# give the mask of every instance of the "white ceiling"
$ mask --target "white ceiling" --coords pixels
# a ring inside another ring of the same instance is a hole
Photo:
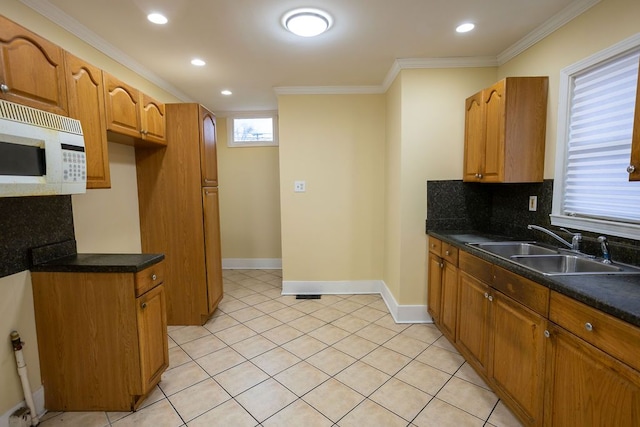
[[[497,64],[595,4],[600,0],[108,0],[20,0],[26,4],[185,101],[199,102],[216,112],[269,110],[277,108],[275,87],[291,91],[330,86],[349,90],[382,91],[397,68],[435,63],[458,63]],[[297,7],[318,7],[334,16],[334,24],[328,32],[316,38],[304,38],[293,35],[282,28],[279,20],[287,11]],[[145,16],[152,11],[161,11],[170,22],[162,27],[149,23]],[[454,27],[465,21],[475,22],[477,28],[471,33],[457,34]],[[194,67],[189,62],[196,56],[208,62],[205,67]],[[219,93],[223,89],[232,89],[233,95],[227,98]]]

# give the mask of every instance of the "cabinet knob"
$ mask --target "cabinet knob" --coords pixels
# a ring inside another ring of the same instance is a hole
[[[486,291],[484,294],[485,299],[486,298],[490,297],[489,296],[489,295]]]
[[[585,329],[590,332],[593,330],[593,325],[591,323],[587,322],[586,324],[585,322]]]
[[[491,303],[493,301],[493,297],[494,296],[490,295],[489,294],[488,299]]]
[[[155,274],[154,273],[151,277],[154,282],[157,278],[157,275]]]
[[[0,91],[3,93],[8,93],[9,91],[9,86],[3,83],[4,84],[0,84]]]
[[[147,303],[146,302],[142,302],[141,304],[141,308],[144,309],[147,307]]]
[[[482,179],[483,178],[483,174],[481,173],[479,173],[478,176],[479,179]]]
[[[633,165],[629,165],[626,169],[627,173],[629,173],[630,174],[635,172],[636,170],[635,166]]]
[[[441,269],[444,268],[444,263],[441,263],[439,264]]]
[[[450,255],[450,251],[446,250],[448,251],[445,251],[445,255],[448,256]]]
[[[547,330],[544,331],[544,336],[547,338],[549,338],[551,334],[549,334],[551,333]]]

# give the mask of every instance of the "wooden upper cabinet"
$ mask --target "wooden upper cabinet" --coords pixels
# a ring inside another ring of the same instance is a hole
[[[106,126],[109,131],[134,138],[132,145],[152,145],[157,144],[166,145],[165,105],[142,93],[137,89],[123,82],[107,73],[103,72],[106,113]],[[118,142],[127,143],[126,139]],[[146,144],[140,144],[140,142],[146,142]]]
[[[157,101],[144,93],[140,93],[140,114],[142,139],[163,144],[166,144],[165,108],[164,104]]]
[[[217,167],[216,131],[216,119],[212,112],[199,105],[200,125],[200,148],[201,154],[200,158],[201,164],[202,186],[218,186]]]
[[[508,77],[466,99],[465,128],[464,181],[485,182],[539,182],[543,180],[545,139],[546,132],[548,77]]]
[[[87,163],[87,188],[111,188],[108,154],[108,146],[105,116],[105,108],[102,70],[66,52],[65,53],[66,85],[68,97],[68,109],[70,117],[80,120],[83,130]]]
[[[639,75],[637,84],[636,99],[634,121],[631,154],[630,165],[628,169],[630,181],[640,181],[640,77]]]
[[[65,86],[64,55],[60,47],[38,36],[4,17],[0,16],[0,98],[10,101],[62,115],[67,115],[67,94]]]

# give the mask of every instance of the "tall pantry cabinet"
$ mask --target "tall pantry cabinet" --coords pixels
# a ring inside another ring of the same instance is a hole
[[[165,281],[167,308],[167,324],[172,325],[203,325],[215,310],[223,295],[219,216],[216,144],[216,123],[215,116],[199,104],[166,104],[166,121],[167,147],[161,149],[136,147],[136,157],[142,252],[165,253]]]

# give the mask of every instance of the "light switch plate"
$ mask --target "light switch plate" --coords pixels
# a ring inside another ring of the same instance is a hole
[[[529,211],[537,211],[537,196],[529,196]]]

